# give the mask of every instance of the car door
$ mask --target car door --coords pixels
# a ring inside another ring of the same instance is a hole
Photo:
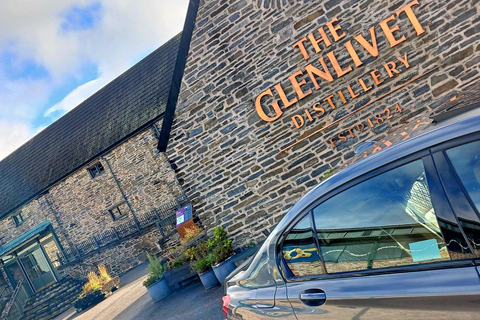
[[[281,265],[286,275],[287,296],[298,319],[406,319],[411,318],[434,319],[472,319],[480,309],[480,280],[474,264],[474,257],[471,247],[458,223],[446,197],[430,155],[424,153],[420,156],[398,162],[368,174],[339,190],[319,199],[319,204],[312,210],[288,232],[281,245]],[[308,245],[308,229],[315,244]],[[290,236],[301,232],[304,236]],[[300,239],[296,244],[292,239]]]

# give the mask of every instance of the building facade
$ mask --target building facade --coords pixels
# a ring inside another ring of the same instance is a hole
[[[177,175],[205,226],[224,226],[236,245],[241,246],[252,240],[261,241],[295,202],[330,173],[361,157],[358,152],[371,145],[369,153],[410,137],[405,128],[428,127],[430,114],[443,108],[450,100],[462,97],[479,79],[480,37],[479,1],[386,0],[382,1],[342,0],[319,1],[269,0],[216,1],[204,0],[200,4],[167,152],[169,159],[177,166]]]
[[[208,231],[222,225],[237,247],[262,240],[297,200],[332,173],[370,154],[432,128],[430,115],[458,103],[478,102],[480,97],[470,94],[478,91],[480,60],[480,1],[385,0],[379,1],[245,0],[235,1],[191,0],[184,31],[0,162],[0,233],[1,285],[14,287],[22,282],[27,295],[31,295],[66,277],[81,278],[102,262],[118,275],[145,261],[145,251],[158,252],[158,241],[172,237],[170,218],[179,207],[191,202],[195,214]]]
[[[188,202],[165,153],[158,152],[157,146],[174,80],[176,61],[179,56],[182,35],[179,34],[32,139],[0,162],[0,192],[2,196],[0,204],[0,260],[1,269],[0,286],[15,289],[18,285],[25,296],[32,296],[62,279],[83,279],[100,264],[106,265],[113,274],[119,275],[147,260],[146,252],[159,252],[159,241],[167,241],[175,232],[175,211]]]

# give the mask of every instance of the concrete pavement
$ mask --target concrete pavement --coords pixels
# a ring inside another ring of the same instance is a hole
[[[206,291],[200,282],[196,282],[169,296],[163,300],[155,303],[151,299],[142,283],[145,278],[147,273],[146,269],[147,263],[145,263],[128,272],[121,277],[122,287],[109,297],[94,307],[78,314],[73,307],[64,313],[55,318],[54,320],[114,320],[147,319],[180,320],[190,319],[195,320],[220,320],[224,319],[221,309],[221,298],[223,295],[223,287],[217,287]]]

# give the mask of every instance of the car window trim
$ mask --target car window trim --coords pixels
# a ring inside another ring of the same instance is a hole
[[[275,254],[282,252],[283,244],[286,236],[296,224],[308,214],[310,214],[313,221],[313,209],[331,198],[356,185],[389,171],[418,160],[422,161],[422,164],[426,170],[426,165],[424,158],[432,156],[430,147],[398,159],[367,172],[330,191],[314,200],[296,216],[284,230],[277,241],[277,249]],[[285,282],[299,281],[303,281],[314,278],[323,279],[330,279],[342,277],[349,277],[391,273],[419,271],[420,270],[428,270],[441,269],[445,268],[470,266],[474,265],[472,259],[454,260],[414,265],[362,270],[338,273],[315,275],[298,277],[293,274],[284,259],[283,254],[276,257],[277,262],[283,261],[278,265],[282,270]],[[321,253],[315,229],[314,231],[318,252],[321,257]],[[452,209],[452,220],[457,221]],[[462,229],[460,228],[465,239],[468,242]],[[322,257],[320,260],[325,268]],[[480,137],[480,133],[476,135]]]
[[[457,147],[472,142],[480,140],[480,132],[475,132],[467,135],[451,139],[452,140],[445,141],[441,143],[431,147],[430,148],[432,154],[441,151],[445,151],[451,148]]]
[[[435,262],[415,265],[401,266],[383,268],[362,270],[345,272],[328,274],[321,274],[297,277],[295,276],[284,279],[288,283],[322,280],[327,280],[343,278],[349,278],[380,275],[391,274],[436,270],[456,268],[467,267],[471,267],[475,266],[473,259],[465,259],[461,260],[455,260]]]
[[[453,187],[450,183],[447,185],[443,184],[444,189],[451,189],[454,187],[456,187],[460,189],[469,205],[469,211],[471,211],[476,219],[476,222],[480,223],[480,214],[475,205],[471,197],[457,173],[446,151],[449,149],[447,149],[437,152],[438,156],[443,155],[445,162],[440,167],[436,160],[435,162],[435,156],[434,158],[435,164],[439,173],[443,170],[444,171],[448,171],[454,177],[454,181],[457,183]],[[460,201],[456,198],[451,199],[446,192],[447,196],[452,204],[460,205]],[[480,138],[476,141],[480,142]],[[453,214],[456,214],[455,209]]]

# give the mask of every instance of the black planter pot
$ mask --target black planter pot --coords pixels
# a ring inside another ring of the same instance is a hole
[[[85,310],[97,304],[105,299],[105,295],[99,290],[91,292],[82,298],[75,301],[74,305],[77,310]]]

